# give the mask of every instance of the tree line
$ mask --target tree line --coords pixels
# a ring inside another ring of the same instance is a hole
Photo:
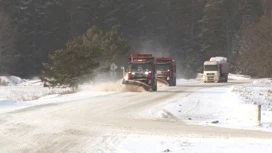
[[[101,30],[103,37],[114,27],[128,44],[130,48],[128,52],[151,53],[157,56],[173,56],[177,61],[179,76],[194,77],[197,72],[201,72],[203,62],[213,56],[223,56],[228,57],[232,71],[247,74],[258,77],[266,77],[271,76],[271,68],[268,63],[271,56],[270,45],[269,41],[270,35],[271,1],[267,0],[150,0],[146,1],[130,0],[49,0],[45,1],[41,0],[0,0],[0,73],[7,73],[22,76],[26,76],[39,75],[43,67],[43,63],[49,63],[53,60],[47,56],[50,54],[61,54],[62,50],[70,51],[74,42],[83,43],[83,38],[87,36],[86,30],[94,26]],[[108,58],[103,56],[102,50],[98,58]],[[102,45],[101,49],[106,51],[106,45]],[[84,50],[89,47],[82,48],[75,48],[79,50]],[[105,63],[100,61],[100,65]]]

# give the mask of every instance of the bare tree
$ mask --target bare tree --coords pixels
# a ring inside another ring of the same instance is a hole
[[[16,36],[15,35],[15,29],[11,24],[11,20],[7,14],[3,11],[0,11],[0,73],[10,73],[13,66],[16,60],[15,51],[14,53],[15,46],[14,48]]]

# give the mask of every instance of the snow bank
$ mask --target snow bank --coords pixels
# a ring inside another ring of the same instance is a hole
[[[41,87],[43,86],[1,86],[0,89],[0,98],[9,99],[16,101],[23,101],[34,100],[47,95],[55,94],[60,93],[68,92],[71,90],[68,88],[50,88],[52,89]]]
[[[213,121],[218,120],[221,125],[228,126],[228,124],[237,124],[235,125],[243,124],[244,126],[245,122],[244,121],[248,122],[250,119],[245,120],[244,117],[247,113],[240,107],[245,107],[240,102],[239,97],[233,95],[229,92],[227,87],[220,87],[216,88],[212,88],[201,90],[188,96],[181,100],[176,103],[167,105],[164,109],[172,114],[179,119],[188,121],[191,123],[209,124]]]
[[[262,113],[261,114],[262,122],[262,126],[267,127],[272,127],[272,80],[270,79],[263,79],[259,80],[255,80],[253,83],[244,85],[236,86],[232,89],[232,92],[236,93],[241,98],[243,103],[252,104],[257,104],[261,105],[261,109]]]
[[[272,88],[272,78],[268,79],[264,79],[258,80],[253,81],[253,86],[262,87],[268,87]]]
[[[163,118],[167,118],[170,116],[166,114],[171,114],[170,117],[174,116],[176,118],[182,120],[187,123],[192,124],[219,126],[231,128],[255,129],[266,130],[272,130],[266,128],[272,127],[272,105],[272,101],[271,97],[264,96],[268,99],[263,98],[259,101],[264,105],[264,110],[271,110],[262,113],[262,127],[257,127],[259,126],[257,118],[257,106],[252,102],[245,102],[243,96],[244,95],[250,96],[250,95],[246,88],[236,87],[225,86],[223,87],[219,87],[204,89],[191,94],[175,103],[169,104],[165,106],[163,110],[157,113]],[[263,93],[263,91],[258,91],[256,97],[260,98],[260,93]],[[270,90],[265,93],[271,94]],[[256,93],[255,89],[252,93]],[[253,88],[256,89],[256,87]]]
[[[94,97],[108,95],[108,94],[112,94],[112,92],[95,92],[87,91],[83,91],[74,94],[62,95],[57,94],[45,96],[40,98],[36,100],[28,101],[23,101],[25,102],[20,101],[8,100],[9,99],[0,98],[0,114],[25,108],[27,108],[35,106],[45,105],[55,103],[63,103],[70,102],[74,100],[85,99],[89,99]]]
[[[25,101],[34,100],[47,95],[56,94],[67,92],[68,92],[72,89],[69,88],[47,88],[43,87],[43,85],[40,79],[36,77],[30,80],[21,79],[21,78],[14,76],[0,76],[0,98],[3,99],[10,99],[14,101]],[[5,86],[1,86],[1,84],[3,85]]]
[[[7,112],[11,110],[20,109],[25,107],[28,106],[24,103],[13,101],[14,100],[4,99],[0,98],[0,113]]]
[[[0,85],[10,86],[13,85],[13,86],[18,84],[21,83],[22,83],[22,79],[18,77],[14,76],[0,76]]]
[[[231,153],[240,153],[244,152],[249,153],[270,153],[271,149],[272,141],[270,140],[247,139],[245,138],[241,139],[235,138],[227,138],[229,139],[219,138],[214,139],[212,138],[184,138],[161,136],[152,136],[146,135],[142,136],[136,135],[131,135],[124,139],[120,144],[120,148],[116,149],[118,152],[131,153],[161,153],[165,152],[176,153]]]
[[[266,111],[272,111],[272,80],[270,79],[264,79],[260,80],[257,80],[255,81],[251,84],[242,85],[234,87],[232,91],[240,95],[240,96],[243,100],[244,103],[248,103],[252,104],[256,103],[262,105],[262,109]]]
[[[229,73],[228,79],[231,80],[249,80],[252,78],[250,76],[244,75],[235,74]]]
[[[4,107],[12,105],[13,105],[17,102],[11,100],[5,99],[0,98],[0,107]]]

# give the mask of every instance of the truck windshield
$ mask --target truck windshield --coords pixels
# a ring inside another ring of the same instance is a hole
[[[146,72],[151,70],[151,68],[150,64],[144,63],[135,63],[131,64],[131,68],[130,66],[131,72]]]
[[[170,69],[170,65],[168,64],[157,64],[156,67],[157,70],[160,71],[168,71]]]
[[[218,71],[218,66],[216,65],[205,65],[204,68],[205,71]]]

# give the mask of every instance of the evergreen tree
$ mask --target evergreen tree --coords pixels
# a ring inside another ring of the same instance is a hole
[[[102,43],[103,53],[102,57],[101,57],[104,64],[105,65],[109,67],[112,62],[116,63],[117,65],[121,65],[125,64],[127,60],[128,54],[129,49],[128,44],[124,38],[124,37],[118,35],[117,29],[116,28],[112,28],[111,30],[106,33],[103,37]]]
[[[9,73],[11,74],[15,65],[17,61],[17,56],[15,51],[15,47],[16,37],[17,37],[15,28],[12,26],[10,17],[4,12],[3,11],[1,12],[0,10],[0,73]]]
[[[93,72],[101,65],[104,69],[106,65],[109,71],[110,62],[116,61],[116,63],[120,62],[119,60],[124,58],[128,50],[128,45],[124,39],[118,35],[116,29],[114,28],[103,36],[102,31],[95,26],[92,26],[83,36],[77,37],[71,41],[68,42],[65,49],[61,49],[56,51],[53,55],[49,55],[50,63],[44,63],[44,69],[42,72],[42,81],[51,86],[57,86],[61,85],[73,87],[77,87],[79,83],[83,83],[92,79],[94,75]]]
[[[96,60],[100,55],[102,51],[101,42],[101,31],[97,27],[93,27],[89,29],[86,35],[79,37],[77,37],[71,41],[68,42],[65,49],[57,50],[54,54],[49,56],[50,63],[44,63],[44,71],[42,71],[43,77],[42,75],[42,80],[52,86],[65,85],[63,86],[77,87],[79,83],[90,80],[93,75],[93,70],[99,66],[99,62]]]
[[[223,0],[215,0],[217,1],[211,0],[207,0],[205,7],[204,14],[203,18],[200,21],[202,25],[202,31],[201,35],[203,43],[202,44],[203,57],[202,61],[204,61],[214,56],[222,56],[226,57],[228,56],[227,49],[227,42],[225,29],[224,14],[223,10],[224,6],[223,4]]]

